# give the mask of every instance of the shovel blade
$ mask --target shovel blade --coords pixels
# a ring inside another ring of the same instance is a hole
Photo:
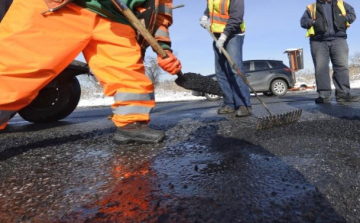
[[[302,110],[301,109],[281,114],[275,115],[271,115],[264,117],[258,119],[257,127],[256,128],[257,130],[261,130],[279,126],[281,126],[296,122],[300,119],[302,112]]]
[[[193,73],[185,73],[181,75],[174,81],[177,85],[186,89],[211,94],[218,95],[222,96],[223,94],[219,84],[216,81],[209,77],[203,76],[199,74]]]

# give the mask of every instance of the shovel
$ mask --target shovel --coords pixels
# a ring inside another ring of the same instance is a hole
[[[270,110],[260,97],[257,94],[257,93],[252,87],[245,76],[238,67],[235,63],[234,61],[228,53],[223,47],[221,50],[229,62],[232,67],[243,80],[255,95],[262,105],[270,115],[263,117],[259,118],[257,124],[256,129],[258,130],[265,129],[288,124],[293,122],[297,122],[300,118],[302,113],[301,109],[276,115],[272,112]],[[216,43],[217,39],[214,34],[210,31],[209,27],[206,28],[206,29],[212,37]]]
[[[210,78],[199,74],[191,73],[187,73],[183,74],[181,70],[177,75],[179,77],[174,81],[177,85],[186,89],[217,95],[223,95],[222,91],[218,83]],[[111,0],[114,4],[119,10],[129,21],[132,25],[143,37],[149,44],[157,54],[163,58],[167,58],[168,56],[166,53],[151,34],[146,28],[133,13],[122,0]]]

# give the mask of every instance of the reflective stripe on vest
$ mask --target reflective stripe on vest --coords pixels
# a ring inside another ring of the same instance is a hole
[[[346,10],[344,4],[345,3],[341,0],[338,0],[337,6],[338,6],[341,12],[344,17],[347,15]],[[349,22],[346,22],[346,27],[349,28],[350,26]]]
[[[316,3],[312,4],[311,4],[307,6],[307,8],[310,12],[311,17],[315,22],[316,18]],[[307,30],[306,37],[310,37],[315,35],[315,31],[313,26],[312,26]]]
[[[210,17],[210,24],[211,22],[210,28],[212,32],[217,33],[221,33],[223,32],[230,17],[229,13],[230,1],[231,0],[208,0],[208,4]],[[244,22],[240,24],[240,29],[242,33],[244,33],[246,28],[245,22]]]
[[[311,18],[312,16],[313,20],[316,20],[316,10],[317,4],[315,3],[307,6],[307,10],[308,8],[311,14]],[[347,15],[346,10],[344,4],[345,3],[341,0],[338,0],[337,5],[341,12],[343,16],[345,16]],[[315,31],[313,26],[312,26],[307,30],[306,37],[311,37],[315,35]],[[346,27],[349,28],[350,26],[349,22],[346,22]]]
[[[168,7],[164,5],[159,5],[158,12],[158,13],[167,14],[172,16],[172,8]]]

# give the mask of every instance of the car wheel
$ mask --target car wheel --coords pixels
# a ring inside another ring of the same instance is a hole
[[[205,93],[205,96],[207,100],[211,101],[215,101],[220,100],[221,96],[212,94]]]
[[[270,88],[272,93],[277,96],[282,96],[286,94],[288,89],[287,83],[284,81],[280,79],[276,79],[278,80],[274,80],[271,84],[271,87]]]
[[[77,106],[80,99],[81,92],[80,83],[76,77],[69,78],[61,78],[53,80],[49,85],[41,90],[38,95],[29,105],[22,109],[18,112],[21,117],[27,121],[36,123],[51,122],[57,121],[62,119],[68,116],[74,111]]]
[[[269,96],[274,96],[274,94],[273,93],[269,91],[270,92],[263,92],[263,95],[267,96],[271,97]]]

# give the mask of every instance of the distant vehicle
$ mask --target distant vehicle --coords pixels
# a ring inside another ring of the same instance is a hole
[[[287,92],[289,88],[293,88],[295,83],[294,74],[291,69],[287,66],[281,61],[277,60],[248,60],[244,62],[244,67],[246,72],[247,78],[250,84],[257,93],[262,93],[267,96],[284,96]],[[222,96],[208,94],[206,93],[193,91],[193,95],[200,96],[205,96],[209,101],[219,100]],[[207,76],[217,81],[216,75],[212,73],[212,75]]]

